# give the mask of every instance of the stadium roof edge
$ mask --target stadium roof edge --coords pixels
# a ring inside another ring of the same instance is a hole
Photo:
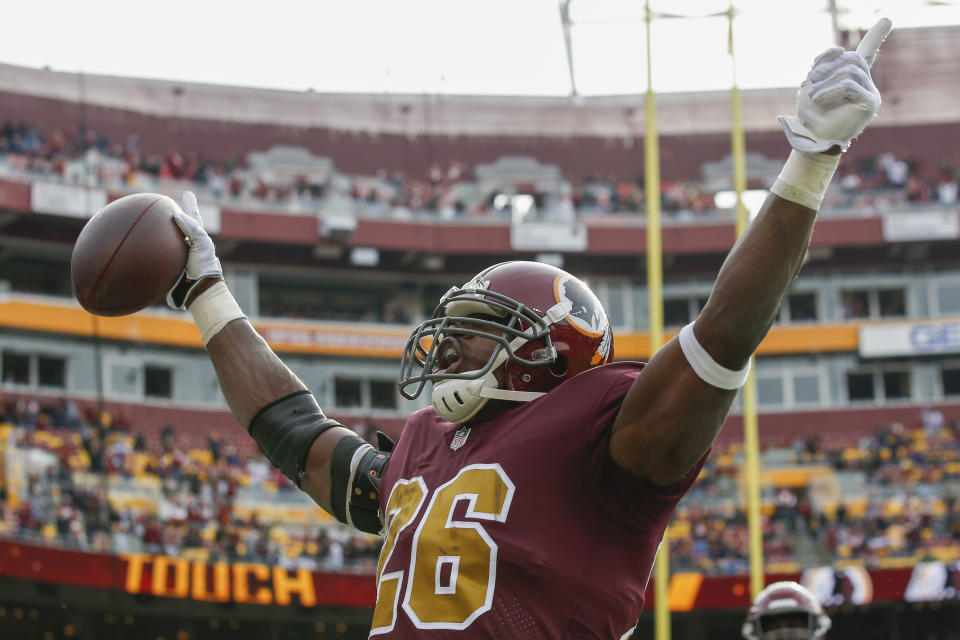
[[[577,136],[621,137],[642,135],[645,124],[643,95],[608,95],[573,99],[563,96],[514,96],[369,93],[320,93],[114,76],[33,68],[0,63],[0,92],[121,109],[162,117],[272,124],[373,134],[438,135]],[[729,94],[723,91],[657,94],[659,132],[666,134],[725,132],[729,127]],[[772,114],[794,109],[795,88],[744,90],[744,120],[747,127],[759,131],[778,127]]]
[[[645,111],[643,95],[621,95],[586,97],[363,93],[327,93],[256,88],[168,80],[133,78],[33,68],[0,63],[0,92],[119,109],[165,118],[265,124],[371,134],[458,136],[576,137],[637,138],[644,134]],[[960,25],[895,30],[884,44],[884,55],[879,58],[873,74],[883,93],[884,105],[873,128],[960,122],[960,83],[956,83],[956,69],[960,54]],[[727,91],[657,94],[659,132],[663,135],[725,134],[730,128],[730,103]],[[777,131],[776,114],[794,113],[796,88],[743,90],[743,121],[746,131]]]

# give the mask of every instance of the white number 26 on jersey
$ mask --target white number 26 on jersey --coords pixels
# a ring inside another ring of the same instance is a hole
[[[496,577],[497,545],[478,520],[505,522],[516,488],[499,464],[474,464],[463,468],[454,478],[438,487],[431,494],[422,477],[397,481],[392,490],[386,506],[386,532],[377,570],[378,591],[371,636],[390,632],[394,627],[399,605],[417,628],[464,629],[491,607]],[[412,550],[407,569],[383,574],[384,568],[391,559],[399,536],[417,517],[429,495],[429,503],[412,539]],[[460,501],[466,502],[466,512],[462,520],[454,520],[454,511]]]

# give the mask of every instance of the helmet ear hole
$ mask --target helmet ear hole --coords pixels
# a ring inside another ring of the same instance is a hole
[[[558,354],[554,362],[550,366],[551,373],[556,376],[561,376],[566,374],[568,367],[568,361],[565,355],[561,354]]]

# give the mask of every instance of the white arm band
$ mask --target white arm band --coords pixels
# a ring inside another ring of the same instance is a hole
[[[793,150],[790,155],[770,191],[784,199],[802,205],[815,211],[819,210],[823,197],[831,181],[839,162],[840,155],[828,155],[817,153],[810,153]]]
[[[210,340],[234,319],[245,318],[244,314],[223,281],[219,281],[201,294],[192,302],[188,308],[200,332],[204,347],[206,347]]]
[[[727,369],[715,361],[696,339],[693,328],[695,323],[690,323],[682,328],[679,334],[679,344],[684,355],[696,374],[707,383],[718,388],[730,390],[738,389],[745,384],[750,368],[750,362],[740,370]]]

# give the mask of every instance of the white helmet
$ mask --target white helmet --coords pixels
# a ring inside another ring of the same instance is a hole
[[[815,595],[808,589],[795,582],[783,581],[771,584],[761,591],[753,601],[742,629],[743,637],[747,640],[816,640],[822,638],[832,625]]]

